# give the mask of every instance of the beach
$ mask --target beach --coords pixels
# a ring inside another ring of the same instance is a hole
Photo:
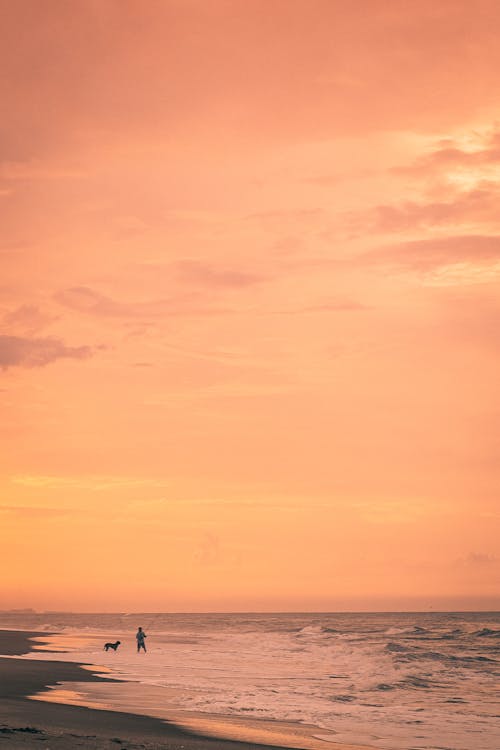
[[[116,740],[170,748],[180,743],[184,748],[212,745],[222,747],[275,747],[317,750],[367,747],[378,750],[499,750],[497,683],[500,613],[209,613],[84,613],[23,611],[0,614],[0,676],[4,732],[0,732],[0,747],[39,746],[45,734],[7,731],[32,727],[60,738],[68,732],[94,748]],[[138,654],[134,635],[140,623],[148,636],[147,653]],[[118,651],[103,651],[104,642],[120,640]]]
[[[105,680],[78,664],[61,661],[39,661],[15,658],[37,648],[31,638],[46,638],[46,632],[0,630],[0,732],[0,749],[13,750],[28,748],[45,748],[49,750],[71,750],[75,748],[107,750],[122,748],[129,750],[199,750],[204,747],[213,750],[256,750],[273,747],[269,745],[228,741],[194,735],[168,722],[134,714],[31,700],[27,697],[61,682],[97,682]],[[327,747],[355,750],[360,746],[323,743]],[[300,743],[294,743],[294,747],[300,747]]]

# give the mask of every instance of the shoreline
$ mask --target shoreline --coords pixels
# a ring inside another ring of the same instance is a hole
[[[120,747],[130,750],[195,750],[268,750],[273,747],[288,750],[317,746],[337,750],[368,750],[358,745],[334,743],[316,738],[315,743],[277,731],[275,737],[279,742],[243,741],[206,736],[162,719],[130,713],[85,707],[34,699],[30,696],[48,691],[50,686],[74,682],[123,682],[112,677],[104,678],[92,672],[91,665],[60,661],[43,661],[14,658],[38,650],[34,638],[41,640],[50,633],[37,631],[18,631],[0,630],[0,745],[11,750],[46,747],[52,750],[71,750],[75,748],[107,750]],[[287,736],[294,741],[287,745]],[[268,732],[270,739],[274,733]]]

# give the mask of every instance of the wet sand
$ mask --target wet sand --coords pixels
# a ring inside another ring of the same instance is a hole
[[[60,661],[40,661],[14,658],[36,649],[36,643],[29,638],[43,638],[47,633],[0,630],[0,654],[7,655],[0,658],[0,750],[18,750],[32,748],[51,750],[73,750],[77,748],[107,750],[122,748],[126,750],[226,750],[269,750],[270,745],[207,738],[194,734],[162,720],[126,713],[31,700],[26,697],[62,682],[99,682],[104,680],[78,664]],[[355,746],[323,742],[324,750],[361,750]],[[292,743],[295,748],[300,747],[300,741]],[[292,746],[280,744],[282,748]]]

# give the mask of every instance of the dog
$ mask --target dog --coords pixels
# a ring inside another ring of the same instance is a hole
[[[109,642],[104,645],[104,650],[108,651],[109,649],[113,649],[116,653],[116,651],[121,642],[119,640],[114,643]]]

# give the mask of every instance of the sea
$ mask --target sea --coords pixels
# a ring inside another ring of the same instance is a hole
[[[307,748],[328,748],[328,743],[349,743],[387,750],[500,750],[500,612],[368,613],[184,614],[150,613],[88,614],[84,613],[0,613],[1,628],[42,631],[47,634],[37,645],[42,649],[21,658],[74,661],[90,665],[95,673],[121,680],[59,684],[32,698],[158,716],[207,735]],[[134,635],[139,625],[147,633],[147,653],[137,653]],[[105,641],[122,641],[117,651],[103,651]]]

